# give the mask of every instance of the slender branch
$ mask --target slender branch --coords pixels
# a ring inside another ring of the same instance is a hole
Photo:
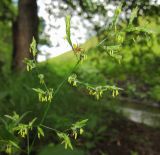
[[[43,84],[46,90],[49,91],[45,82],[44,80]],[[40,74],[38,68],[36,67],[35,69],[38,75]],[[35,63],[37,63],[35,56],[34,59]]]
[[[51,130],[55,132],[59,132],[59,131],[55,129],[42,124],[39,125],[47,129]]]
[[[71,71],[66,75],[64,79],[57,88],[54,93],[54,96],[58,93],[60,89],[68,78],[71,74],[72,73],[74,72],[78,65],[79,65],[80,61],[78,61]],[[40,122],[40,124],[44,124],[43,123],[50,108],[50,105],[52,104],[48,104],[43,116]]]

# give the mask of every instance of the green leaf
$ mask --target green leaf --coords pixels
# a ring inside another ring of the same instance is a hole
[[[14,121],[16,121],[14,117],[9,115],[4,115],[5,117]]]
[[[38,126],[37,128],[38,132],[38,138],[40,139],[41,136],[44,137],[44,132],[42,128]]]
[[[129,26],[131,26],[133,22],[133,20],[137,17],[138,7],[134,8],[131,14],[129,21]]]
[[[22,149],[17,145],[19,144],[17,144],[13,141],[9,140],[9,143],[13,146],[18,149]]]
[[[137,27],[130,27],[126,29],[126,32],[135,32],[133,31],[141,32],[149,34],[153,34],[154,32],[144,27],[139,26]]]
[[[116,25],[118,21],[119,15],[121,14],[122,8],[122,3],[121,5],[117,7],[114,13],[113,21],[112,22],[112,26],[116,26]]]
[[[86,120],[79,121],[71,125],[74,127],[72,128],[79,129],[85,126],[88,121],[88,119],[84,119]]]
[[[41,90],[43,89],[37,88],[32,88],[35,92],[43,94],[45,94],[45,91]]]
[[[106,50],[114,50],[119,51],[121,47],[121,44],[116,45],[106,46],[102,47]]]
[[[33,125],[37,119],[38,118],[34,118],[30,123],[29,121],[29,126],[31,129]]]
[[[36,67],[36,64],[34,60],[30,60],[26,58],[25,57],[24,62],[27,66],[25,67],[27,67],[27,71],[31,71],[32,69]]]
[[[32,41],[30,45],[30,51],[33,55],[35,57],[37,53],[37,46],[36,48],[37,44],[36,46],[36,41],[34,37],[33,37]]]
[[[10,115],[3,115],[7,118],[10,119],[15,122],[17,122],[20,118],[20,116],[15,112],[14,111],[12,116]]]
[[[73,146],[72,145],[69,137],[66,133],[58,132],[57,134],[60,139],[62,139],[62,145],[64,143],[65,145],[65,149],[69,148],[68,147],[73,150]]]
[[[70,24],[71,16],[69,15],[67,15],[65,19],[66,25],[66,32],[67,40],[70,45],[71,47],[72,45],[71,37],[70,30]]]

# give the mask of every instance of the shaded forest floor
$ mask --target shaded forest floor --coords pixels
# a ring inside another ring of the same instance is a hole
[[[94,114],[98,116],[99,121],[95,123],[95,125],[91,124],[95,122],[91,118],[86,127],[84,135],[83,135],[76,140],[77,141],[72,141],[74,146],[74,148],[73,152],[66,151],[65,149],[63,150],[64,146],[62,144],[61,146],[62,154],[60,150],[55,153],[51,152],[40,154],[41,155],[56,155],[57,153],[63,155],[76,155],[159,155],[160,153],[160,145],[159,141],[160,135],[160,129],[158,128],[154,128],[141,124],[133,122],[125,118],[121,115],[113,112],[103,107],[103,111],[100,107],[101,115],[100,113]],[[46,144],[54,141],[55,143],[60,144],[56,141],[54,136],[50,135],[43,143]],[[78,151],[74,152],[75,149],[78,149]],[[39,145],[38,147],[42,148]],[[41,145],[43,145],[42,142]],[[36,154],[35,152],[34,155]]]
[[[92,155],[100,155],[104,154],[111,155],[159,155],[160,153],[160,145],[159,141],[160,135],[160,130],[151,128],[147,126],[140,124],[135,123],[131,121],[125,120],[114,120],[110,126],[108,126],[108,130],[107,130],[102,134],[103,136],[103,140],[97,141],[96,146],[91,152]]]

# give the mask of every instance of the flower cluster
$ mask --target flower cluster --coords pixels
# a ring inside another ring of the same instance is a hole
[[[38,93],[38,97],[40,102],[51,102],[53,97],[53,89],[51,88],[48,89],[48,87],[46,91],[41,89],[42,88],[36,88],[38,89],[33,88],[34,91]]]
[[[88,91],[90,96],[91,95],[94,96],[97,100],[100,99],[105,91],[110,91],[112,92],[112,96],[114,97],[118,96],[120,90],[122,90],[124,89],[114,86],[107,85],[103,86],[93,86],[90,84],[82,82],[77,79],[77,75],[75,74],[74,74],[70,76],[69,75],[68,82],[74,86],[77,86],[77,84],[84,86]]]

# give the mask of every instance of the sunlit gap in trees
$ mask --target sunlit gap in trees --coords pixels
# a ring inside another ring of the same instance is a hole
[[[42,35],[46,34],[50,40],[51,42],[51,46],[44,45],[39,47],[41,53],[38,57],[38,61],[44,61],[49,58],[54,57],[71,50],[70,46],[67,43],[65,39],[64,41],[65,31],[65,21],[66,11],[63,12],[60,8],[60,6],[64,8],[68,6],[62,0],[58,1],[46,0],[38,0],[39,12],[39,16],[43,18],[45,22],[44,34],[42,34]],[[92,20],[93,21],[90,21],[84,18],[88,15],[85,13],[81,16],[78,15],[79,12],[81,12],[81,8],[77,6],[76,11],[72,11],[72,17],[71,26],[72,32],[71,36],[73,41],[76,43],[81,44],[83,43],[91,37],[95,35],[97,33],[94,31],[94,27],[92,23],[99,23],[101,27],[105,25],[104,17],[99,16],[101,15],[95,14],[94,16]],[[108,14],[108,18],[113,16],[113,11],[116,7],[112,5],[106,5],[105,7],[109,10],[107,14]],[[47,10],[47,9],[51,9],[52,11],[51,15],[50,16]],[[101,3],[104,1],[102,0],[99,2]],[[67,14],[70,14],[69,10]],[[55,6],[54,8],[53,10],[53,6]],[[49,4],[53,3],[52,4],[52,5]]]
[[[37,0],[38,2],[39,11],[38,13],[40,18],[41,16],[45,22],[45,27],[42,36],[45,35],[43,34],[47,35],[51,43],[51,46],[45,45],[37,47],[40,49],[41,53],[38,57],[38,61],[45,61],[46,59],[60,55],[66,52],[72,50],[64,39],[65,33],[65,21],[64,19],[66,15],[66,11],[62,12],[59,7],[63,7],[64,8],[68,6],[61,0],[57,1],[49,0]],[[102,17],[97,14],[94,15],[92,22],[88,21],[88,20],[84,18],[87,16],[84,12],[82,16],[77,15],[80,11],[81,13],[81,8],[77,6],[76,11],[72,11],[72,19],[71,23],[72,33],[72,38],[75,42],[76,43],[81,44],[85,42],[88,39],[96,34],[94,30],[94,27],[92,23],[93,21],[94,23],[99,22],[100,26],[102,27],[105,23],[104,18]],[[104,5],[108,11],[107,13],[108,17],[112,17],[116,6],[115,6],[111,4],[107,4],[109,5]],[[156,0],[151,0],[152,5],[153,4],[158,5],[160,4],[160,0],[154,1]],[[96,2],[105,4],[103,0],[93,0],[93,2]],[[52,14],[50,17],[47,10],[48,8],[52,9]],[[11,0],[16,4],[17,4],[17,0]],[[59,16],[60,11],[61,15]],[[53,4],[52,6],[49,4]],[[53,6],[55,6],[54,8],[53,10]],[[68,14],[70,13],[69,11]]]

